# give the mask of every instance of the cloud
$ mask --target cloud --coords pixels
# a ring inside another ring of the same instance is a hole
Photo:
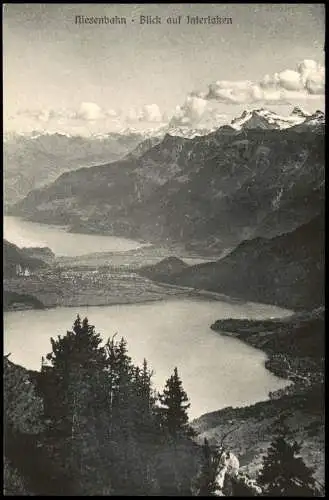
[[[146,105],[142,108],[141,117],[141,121],[154,122],[162,122],[163,118],[162,114],[158,105],[156,104],[149,104],[151,105]]]
[[[114,118],[118,116],[118,112],[112,109],[109,109],[104,112],[104,113],[106,117],[112,117]]]
[[[196,90],[190,93],[183,104],[177,107],[170,121],[170,127],[186,127],[205,128],[215,125],[220,126],[233,118],[231,109],[234,104],[234,109],[243,108],[260,103],[275,106],[283,107],[299,101],[308,101],[321,106],[320,102],[324,97],[324,88],[325,82],[324,67],[315,61],[306,59],[297,65],[296,69],[285,69],[280,72],[264,76],[260,81],[244,80],[218,80],[210,84],[207,91]]]
[[[171,119],[170,124],[172,126],[181,126],[193,124],[197,124],[205,114],[208,104],[206,100],[198,94],[199,95],[190,94],[186,99],[182,106],[177,106],[174,114]]]
[[[154,128],[163,124],[164,117],[158,105],[156,104],[147,104],[139,108],[132,108],[126,112],[103,107],[94,102],[82,102],[77,108],[47,109],[41,110],[27,109],[19,111],[16,115],[8,118],[6,126],[18,131],[32,131],[32,130],[70,133],[70,131],[80,131],[83,133],[90,134],[117,131],[133,126],[135,128]]]
[[[37,121],[44,122],[48,122],[51,116],[52,112],[52,111],[47,109],[41,110],[37,110],[26,109],[18,111],[17,115],[21,117]]]
[[[104,113],[103,111],[98,104],[91,102],[82,102],[76,114],[76,118],[79,120],[93,121],[105,118],[104,117]]]
[[[164,119],[164,116],[157,104],[147,104],[139,108],[134,107],[130,109],[126,115],[126,119],[131,123],[143,122],[150,123],[162,123]]]
[[[247,80],[239,81],[219,80],[209,85],[208,92],[204,97],[207,100],[215,100],[219,102],[232,104],[255,103],[260,101],[271,102],[289,102],[289,100],[314,98],[311,96],[319,96],[324,95],[325,85],[325,75],[324,66],[312,60],[304,60],[298,64],[296,70],[286,69],[279,73],[275,73],[271,75],[266,74],[260,82],[254,82]]]
[[[205,99],[206,94],[199,91],[195,91],[188,95],[183,105],[181,106],[177,106],[175,111],[169,122],[169,128],[181,128],[210,129],[218,127],[228,122],[228,115],[220,110],[217,103],[211,103],[209,100]]]
[[[187,96],[184,103],[176,108],[172,113],[163,113],[157,104],[152,103],[122,111],[102,106],[97,103],[85,101],[75,108],[52,109],[48,108],[36,110],[27,109],[19,111],[16,115],[6,118],[5,128],[18,131],[30,131],[34,130],[69,133],[76,130],[83,131],[87,134],[93,134],[116,131],[131,127],[141,130],[156,129],[167,124],[171,127],[202,128],[210,128],[227,123],[233,118],[237,109],[246,107],[261,103],[284,107],[297,101],[308,101],[310,107],[316,106],[321,107],[324,99],[325,83],[325,75],[324,66],[313,60],[305,59],[299,63],[295,69],[285,69],[281,72],[265,75],[260,81],[242,80],[218,80],[210,84],[206,90],[195,90]]]

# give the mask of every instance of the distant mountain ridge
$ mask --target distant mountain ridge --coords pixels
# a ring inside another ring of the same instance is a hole
[[[219,129],[226,129],[231,131],[236,130],[262,129],[271,130],[284,130],[302,124],[312,117],[320,122],[324,120],[324,113],[321,111],[317,111],[312,115],[304,110],[300,106],[295,106],[289,116],[279,114],[275,112],[263,108],[251,110],[245,110],[240,116],[235,118],[229,123],[220,125],[217,123],[208,124],[208,126],[200,124],[194,127],[190,124],[186,125],[172,125],[170,121],[169,126],[164,126],[159,129],[154,137],[162,137],[166,134],[173,136],[182,137],[190,139],[207,135]]]
[[[204,137],[216,133],[219,129],[221,134],[233,135],[236,131],[259,130],[282,130],[290,128],[297,132],[306,131],[321,133],[324,128],[324,112],[318,111],[311,116],[299,107],[295,107],[289,117],[279,115],[271,111],[264,109],[244,111],[240,117],[236,118],[229,124],[221,126],[204,127],[178,126],[173,127],[169,124],[153,130],[140,131],[136,129],[126,129],[121,131],[94,135],[89,137],[84,137],[61,133],[51,133],[34,131],[29,134],[19,134],[11,132],[4,132],[4,184],[5,206],[12,204],[23,198],[32,190],[53,182],[62,173],[84,167],[91,167],[119,160],[127,156],[131,158],[140,156],[153,146],[160,143],[167,136],[192,140]]]
[[[291,116],[299,116],[303,118],[307,118],[307,117],[311,116],[311,113],[306,112],[305,110],[298,106],[295,106],[292,111],[291,114]]]
[[[116,133],[107,134],[101,137],[93,137],[71,136],[66,134],[34,132],[30,134],[20,134],[6,133],[4,139],[4,189],[5,201],[7,205],[16,202],[27,194],[31,190],[42,186],[53,181],[64,172],[77,169],[84,166],[90,166],[117,160],[129,153],[144,140],[144,135],[137,133],[120,134]]]
[[[201,248],[221,251],[256,236],[274,236],[294,229],[319,213],[324,201],[324,137],[322,133],[313,133],[312,127],[295,131],[293,127],[283,130],[254,129],[236,130],[225,125],[211,134],[190,139],[168,134],[148,150],[148,145],[137,154],[130,154],[120,161],[100,166],[80,169],[63,174],[49,186],[31,192],[10,211],[14,215],[19,215],[35,221],[71,225],[72,229],[82,232],[95,232],[125,236],[156,242],[174,241],[186,244],[190,248]]]
[[[237,130],[241,130],[256,129],[256,128],[270,130],[284,130],[296,126],[300,126],[304,123],[308,125],[311,120],[320,124],[324,123],[324,113],[320,111],[316,111],[313,115],[308,114],[298,107],[295,107],[289,116],[278,115],[278,114],[263,108],[250,111],[244,111],[241,116],[232,120],[231,126]]]
[[[311,131],[314,133],[323,133],[325,125],[325,116],[323,112],[319,110],[314,113],[314,114],[307,116],[305,120],[300,124],[293,127],[293,130],[296,131],[300,132],[307,131]]]

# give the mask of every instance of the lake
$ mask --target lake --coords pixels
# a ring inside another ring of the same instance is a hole
[[[82,317],[86,316],[105,340],[116,332],[127,339],[129,352],[135,362],[141,364],[145,356],[154,372],[154,383],[158,391],[162,389],[166,380],[177,366],[185,389],[191,401],[190,419],[227,406],[243,406],[267,399],[269,391],[273,391],[286,386],[287,382],[274,376],[264,366],[266,355],[234,338],[223,336],[211,330],[210,326],[216,319],[233,318],[259,319],[288,316],[290,312],[273,306],[251,303],[239,304],[193,299],[176,299],[152,303],[98,307],[59,308],[40,311],[32,310],[4,313],[4,354],[11,353],[10,360],[31,369],[40,369],[42,355],[46,355],[51,349],[50,336],[64,335],[71,328],[77,312]]]
[[[71,233],[67,232],[66,228],[60,226],[37,223],[24,220],[20,217],[12,216],[4,216],[4,239],[20,247],[48,247],[58,256],[74,257],[95,252],[118,252],[127,251],[140,248],[145,245],[139,242],[125,238],[110,236],[106,236],[95,234]]]

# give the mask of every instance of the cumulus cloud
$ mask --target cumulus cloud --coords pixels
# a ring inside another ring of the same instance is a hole
[[[169,122],[169,128],[181,128],[210,129],[217,126],[218,127],[228,122],[227,114],[218,109],[217,103],[211,103],[209,100],[205,99],[206,94],[198,91],[188,95],[183,105],[181,106],[177,106],[175,111]]]
[[[161,122],[163,119],[163,117],[159,107],[157,104],[152,104],[148,105],[145,105],[142,109],[142,114],[141,119],[142,121],[153,122]]]
[[[49,109],[39,110],[29,109],[21,110],[14,116],[11,117],[6,125],[12,129],[28,131],[36,130],[41,131],[46,130],[52,132],[58,132],[62,131],[68,133],[77,131],[88,134],[108,132],[121,130],[133,125],[134,128],[151,128],[163,124],[164,117],[158,105],[156,104],[147,104],[139,108],[133,108],[123,111],[102,107],[94,102],[83,102],[75,108]]]
[[[103,111],[98,104],[91,102],[82,102],[76,114],[76,118],[81,120],[92,121],[98,120],[104,118],[104,113]]]
[[[19,116],[23,116],[37,122],[47,122],[56,121],[61,123],[74,121],[82,124],[85,122],[87,126],[93,126],[100,123],[107,123],[112,121],[116,123],[121,122],[122,127],[126,122],[133,123],[141,122],[158,123],[163,121],[163,116],[158,105],[154,104],[147,104],[140,108],[132,108],[125,112],[112,109],[107,109],[100,107],[97,103],[91,102],[82,102],[77,109],[73,109],[23,110],[18,113]]]
[[[114,118],[118,116],[118,112],[116,110],[112,109],[107,109],[104,113],[106,117],[112,117]]]
[[[232,109],[243,108],[262,103],[267,105],[284,107],[299,101],[307,101],[317,103],[323,99],[325,82],[324,67],[315,61],[305,59],[297,65],[296,69],[285,69],[281,72],[265,75],[260,81],[244,80],[219,80],[209,85],[207,91],[196,90],[189,94],[183,104],[177,107],[170,121],[170,127],[194,127],[198,128],[209,127],[226,123],[232,115]]]
[[[25,110],[20,110],[17,114],[18,116],[26,118],[30,118],[32,120],[43,122],[48,122],[51,117],[52,113],[52,110],[46,109],[42,110],[24,109]]]
[[[205,100],[215,100],[219,102],[235,104],[252,103],[261,101],[270,102],[285,102],[296,99],[312,99],[312,96],[324,95],[325,83],[325,75],[324,66],[312,60],[305,60],[298,64],[296,70],[286,69],[279,73],[275,73],[271,75],[266,74],[260,82],[253,82],[248,80],[238,81],[219,80],[209,85],[208,92],[205,96]]]
[[[164,119],[164,116],[157,104],[147,104],[139,108],[135,108],[137,107],[132,108],[127,112],[126,116],[127,120],[131,123],[141,122],[154,123],[162,123]]]
[[[183,125],[197,124],[205,114],[208,104],[206,100],[202,97],[200,95],[190,94],[186,99],[182,106],[177,106],[174,114],[171,120],[171,126],[179,126]]]

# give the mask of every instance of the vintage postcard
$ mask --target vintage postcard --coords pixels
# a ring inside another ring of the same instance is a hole
[[[162,4],[24,3],[3,5],[4,293],[4,495],[17,496],[325,496],[324,397],[324,323],[325,85],[325,7],[322,3],[296,4],[174,3]]]

